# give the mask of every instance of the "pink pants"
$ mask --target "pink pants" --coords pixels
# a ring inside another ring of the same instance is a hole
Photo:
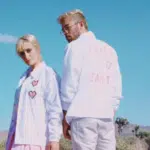
[[[28,145],[20,144],[22,145],[14,144],[11,149],[12,150],[45,150],[45,148],[40,146]]]
[[[44,150],[47,148],[40,146],[36,145],[32,145],[20,144],[12,144],[14,143],[14,139],[15,133],[12,137],[10,147],[9,145],[9,150]]]

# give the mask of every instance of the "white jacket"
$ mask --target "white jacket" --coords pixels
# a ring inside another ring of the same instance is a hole
[[[14,107],[10,128],[6,146],[6,150],[8,150],[12,136],[15,131],[15,136],[14,143],[17,144],[27,144],[44,146],[50,141],[59,141],[60,138],[62,133],[61,120],[62,122],[62,110],[60,100],[58,83],[57,79],[57,75],[53,70],[53,69],[49,67],[43,62],[33,70],[29,76],[28,75],[31,69],[29,68],[24,74],[21,78],[19,82],[18,87],[16,91]]]
[[[61,81],[61,99],[63,110],[67,110],[66,120],[70,123],[71,119],[80,117],[80,118],[84,117],[103,118],[114,118],[114,111],[116,111],[118,107],[120,100],[122,96],[122,86],[121,75],[119,67],[117,54],[113,48],[104,42],[96,39],[95,35],[91,31],[84,33],[76,40],[68,44],[66,50],[64,59],[63,74]]]

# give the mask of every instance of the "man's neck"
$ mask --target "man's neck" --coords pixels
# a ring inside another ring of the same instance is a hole
[[[85,33],[89,31],[85,29],[83,30],[81,30],[80,35],[84,34]]]

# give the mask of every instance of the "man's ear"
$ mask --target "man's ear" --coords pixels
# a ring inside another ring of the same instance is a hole
[[[79,23],[82,28],[84,25],[83,21],[82,21]]]

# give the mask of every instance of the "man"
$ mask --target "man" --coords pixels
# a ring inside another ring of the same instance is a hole
[[[83,14],[80,10],[74,10],[59,16],[58,21],[62,28],[62,32],[65,36],[67,41],[69,42],[66,48],[64,60],[63,73],[61,84],[61,97],[62,105],[64,113],[63,128],[64,137],[68,139],[72,139],[73,150],[115,150],[116,148],[115,131],[113,119],[121,98],[122,91],[121,78],[118,61],[117,55],[114,49],[103,41],[98,40],[92,32],[88,30],[88,26],[85,18]],[[69,132],[71,126],[71,138]]]

